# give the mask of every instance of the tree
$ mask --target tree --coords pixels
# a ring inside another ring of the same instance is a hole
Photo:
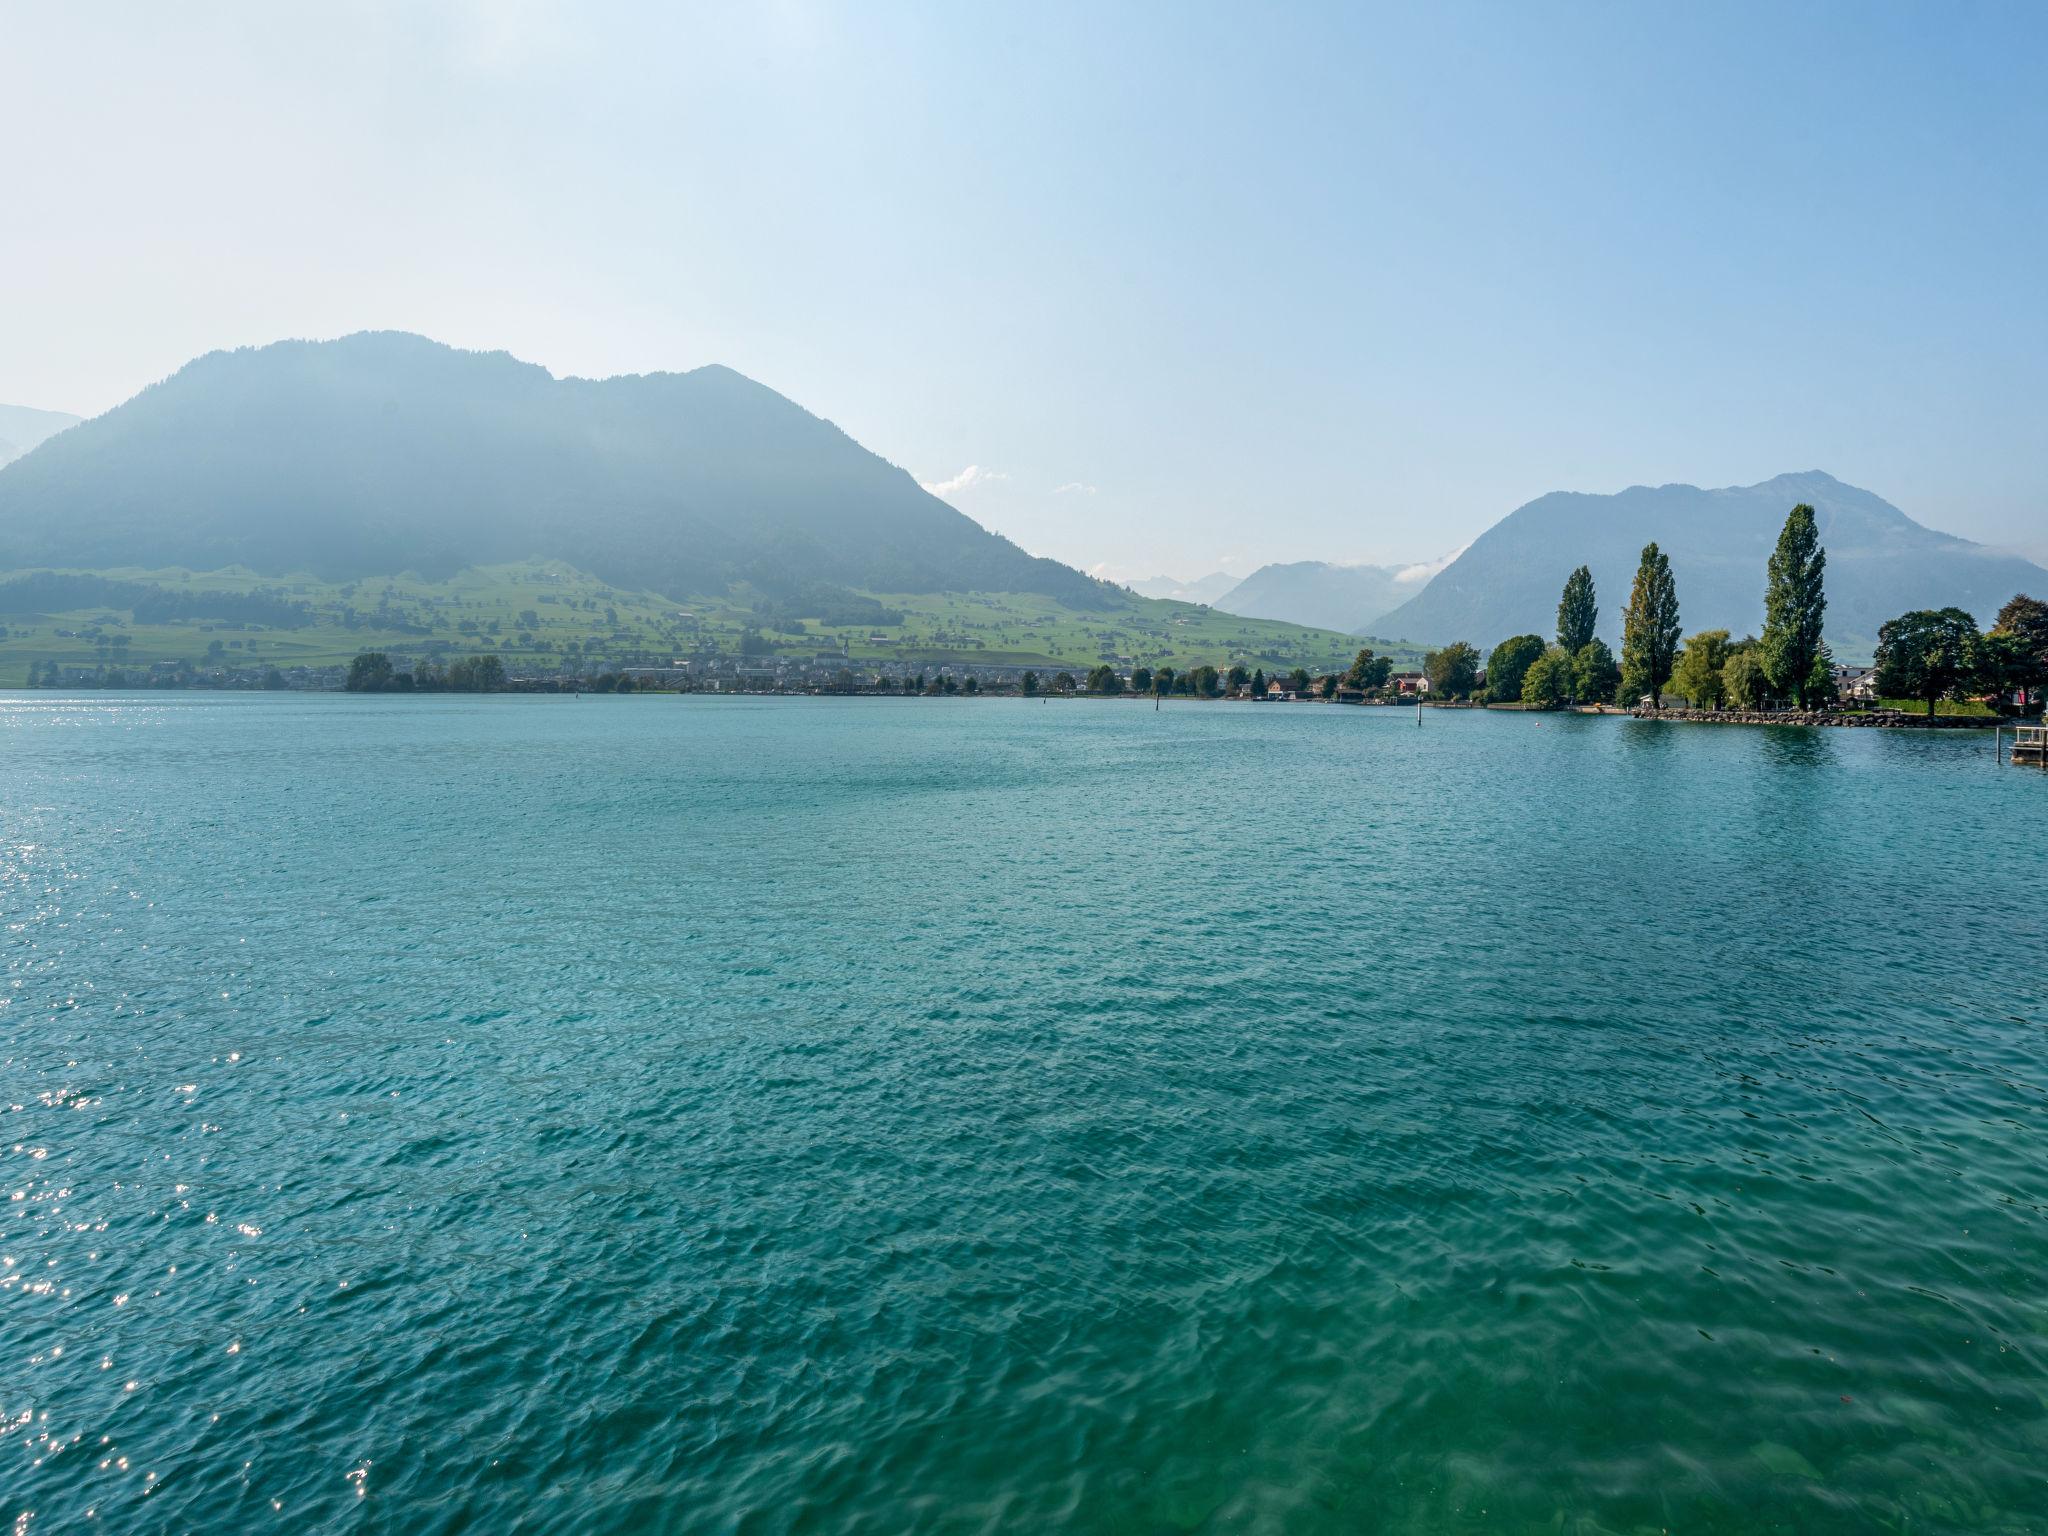
[[[1076,680],[1071,673],[1064,670],[1056,674],[1054,685],[1057,690],[1064,693],[1072,693],[1076,687]]]
[[[1722,671],[1722,691],[1727,704],[1739,710],[1754,710],[1762,707],[1768,700],[1769,683],[1758,655],[1758,643],[1753,636],[1745,638],[1731,647]]]
[[[1968,687],[1977,679],[1979,636],[1973,616],[1959,608],[1912,611],[1880,625],[1875,660],[1877,688],[1884,697],[1922,699],[1931,718],[1937,701],[1943,698],[1962,700]]]
[[[1581,564],[1569,577],[1563,589],[1557,612],[1557,645],[1575,657],[1594,638],[1597,625],[1597,606],[1594,583],[1589,568]]]
[[[1526,668],[1519,697],[1525,707],[1552,709],[1561,705],[1573,686],[1573,658],[1560,646],[1549,646]]]
[[[446,685],[449,690],[463,692],[481,692],[490,691],[503,685],[505,678],[502,660],[494,655],[477,654],[457,661],[447,669]]]
[[[1038,675],[1034,670],[1026,670],[1022,676],[1020,687],[1022,695],[1026,697],[1034,696],[1037,692],[1039,680]]]
[[[1611,652],[1604,642],[1595,637],[1582,646],[1572,658],[1572,697],[1583,702],[1607,703],[1613,699],[1620,680],[1620,672]]]
[[[1688,638],[1674,668],[1671,687],[1694,708],[1718,709],[1726,696],[1724,671],[1730,655],[1729,634],[1726,630],[1701,631]]]
[[[1993,632],[2012,636],[2021,643],[2022,647],[2048,665],[2048,604],[2024,594],[2017,594],[2002,607],[1994,621]]]
[[[1338,678],[1336,674],[1327,674],[1320,677],[1317,681],[1316,686],[1319,696],[1325,700],[1333,698],[1337,690],[1338,684]]]
[[[1254,671],[1251,683],[1251,690],[1253,697],[1264,697],[1268,687],[1268,681],[1261,667]]]
[[[1184,674],[1188,679],[1191,691],[1199,697],[1212,698],[1220,691],[1221,675],[1213,665],[1205,664],[1193,669],[1191,673]]]
[[[1541,637],[1530,633],[1509,638],[1494,647],[1486,663],[1486,689],[1489,699],[1512,702],[1521,698],[1524,679],[1531,665],[1544,654],[1546,647]]]
[[[2048,687],[2048,604],[2021,593],[2008,601],[1999,612],[1987,641],[1995,643],[1987,658],[1997,671],[2001,689],[2041,690]]]
[[[1249,680],[1246,670],[1241,664],[1233,664],[1226,675],[1226,679],[1230,688],[1234,690],[1245,686]]]
[[[1827,556],[1819,543],[1814,508],[1803,503],[1792,508],[1768,564],[1765,625],[1760,643],[1760,662],[1779,696],[1794,696],[1803,709],[1815,695],[1816,662],[1823,651],[1822,626],[1826,602],[1822,581]]]
[[[393,671],[389,655],[379,652],[359,653],[352,659],[345,683],[345,691],[359,692],[368,691],[384,691],[390,687]]]
[[[1121,693],[1123,689],[1123,681],[1112,665],[1103,663],[1090,670],[1087,679],[1087,687],[1090,692],[1107,695]]]
[[[980,691],[976,676],[970,675],[964,680],[963,691],[968,694],[976,694]]]
[[[285,689],[287,685],[285,677],[281,670],[273,666],[266,673],[263,680],[263,686],[265,690],[274,691]]]
[[[1466,642],[1460,641],[1426,654],[1423,668],[1433,697],[1455,698],[1468,696],[1476,684],[1480,658],[1476,649]]]
[[[1625,698],[1649,697],[1655,705],[1672,673],[1680,630],[1678,601],[1668,559],[1653,541],[1643,549],[1628,603],[1624,609],[1620,691]]]
[[[1150,689],[1156,696],[1163,697],[1171,693],[1175,682],[1175,674],[1173,669],[1163,665],[1153,673],[1150,682]]]
[[[1142,694],[1150,692],[1152,688],[1153,676],[1150,668],[1140,665],[1133,669],[1130,680],[1131,691]]]

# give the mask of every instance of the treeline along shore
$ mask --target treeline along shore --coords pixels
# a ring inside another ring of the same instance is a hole
[[[1467,640],[1440,646],[1405,667],[1366,646],[1343,671],[1273,670],[1245,662],[1176,666],[1102,662],[1090,668],[899,661],[861,666],[840,655],[701,654],[662,665],[620,665],[587,674],[519,675],[497,654],[411,656],[369,649],[322,676],[253,667],[221,673],[212,686],[275,689],[321,687],[376,694],[540,692],[1075,697],[1488,706],[1526,710],[1596,709],[1653,718],[1743,724],[1991,724],[2000,717],[2038,715],[2048,686],[2048,603],[2020,593],[2005,603],[1987,631],[1960,607],[1909,611],[1880,624],[1871,665],[1840,665],[1823,637],[1827,551],[1821,546],[1813,507],[1793,506],[1763,571],[1765,618],[1761,633],[1736,638],[1722,628],[1683,634],[1678,573],[1656,542],[1645,545],[1622,613],[1618,657],[1598,635],[1600,606],[1589,566],[1581,564],[1563,579],[1553,635],[1512,634],[1484,652]],[[111,664],[84,678],[46,662],[30,669],[31,688],[199,686],[189,669],[165,675]]]
[[[1000,668],[960,672],[926,667],[856,673],[849,665],[791,680],[769,667],[634,669],[581,678],[516,679],[492,655],[402,669],[384,652],[357,655],[344,683],[351,692],[531,691],[766,693],[921,696],[1134,697],[1298,702],[1463,704],[1538,710],[1622,708],[1641,717],[1748,724],[1985,725],[2006,714],[2037,714],[2048,686],[2048,604],[2022,593],[2008,600],[1987,632],[1962,608],[1908,611],[1882,624],[1872,666],[1840,666],[1823,637],[1826,558],[1811,505],[1793,506],[1764,572],[1765,620],[1762,633],[1737,639],[1717,628],[1683,636],[1677,579],[1668,557],[1654,542],[1646,545],[1622,613],[1620,657],[1598,637],[1599,603],[1590,569],[1579,565],[1562,584],[1554,636],[1512,635],[1485,653],[1464,640],[1427,652],[1420,669],[1397,671],[1392,660],[1363,647],[1345,672],[1267,672],[1242,665],[1120,668],[1107,663],[1083,671]]]

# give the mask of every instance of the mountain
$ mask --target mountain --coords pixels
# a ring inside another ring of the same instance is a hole
[[[79,423],[82,418],[67,413],[0,404],[0,467],[28,452],[49,437]]]
[[[1156,599],[1213,605],[1218,598],[1238,584],[1240,579],[1222,571],[1191,581],[1184,581],[1168,576],[1159,576],[1132,581],[1125,584],[1139,595]]]
[[[1317,561],[1267,564],[1213,602],[1213,606],[1241,616],[1278,619],[1359,634],[1369,626],[1384,629],[1374,622],[1416,590],[1415,584],[1402,578],[1414,567],[1334,564]]]
[[[1637,486],[1609,496],[1556,492],[1529,502],[1495,524],[1413,598],[1381,618],[1375,628],[1432,645],[1464,638],[1485,648],[1515,633],[1552,634],[1560,589],[1575,565],[1590,566],[1600,599],[1602,636],[1618,645],[1621,617],[1643,544],[1655,540],[1670,558],[1686,632],[1723,627],[1738,636],[1761,629],[1767,561],[1791,506],[1803,501],[1814,506],[1826,555],[1827,638],[1843,660],[1869,657],[1880,623],[1910,609],[1960,606],[1986,622],[2015,591],[2048,592],[2048,572],[2026,560],[1927,528],[1874,494],[1813,470],[1743,487],[1707,490],[1687,485]]]
[[[300,571],[330,579],[409,571],[434,579],[468,566],[557,557],[615,583],[672,594],[722,591],[739,580],[774,594],[824,586],[900,593],[979,590],[1045,594],[1073,607],[1102,610],[1115,590],[1055,561],[1034,558],[921,489],[911,476],[779,394],[723,366],[600,380],[561,378],[505,354],[462,351],[413,335],[385,332],[208,354],[109,413],[47,440],[0,471],[0,567],[247,567],[263,575]]]

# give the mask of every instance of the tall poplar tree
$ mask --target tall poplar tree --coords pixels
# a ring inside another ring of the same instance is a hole
[[[1819,543],[1814,508],[1802,502],[1791,510],[1769,562],[1764,628],[1760,641],[1760,660],[1775,692],[1781,697],[1794,697],[1803,709],[1821,686],[1819,674],[1825,657],[1821,628],[1826,604],[1822,581],[1827,556]]]
[[[1594,584],[1589,568],[1583,564],[1571,574],[1564,587],[1557,613],[1557,642],[1560,647],[1574,656],[1593,640],[1597,623],[1597,607]]]
[[[1672,675],[1680,633],[1678,601],[1668,559],[1653,542],[1644,547],[1624,615],[1620,694],[1624,701],[1644,696],[1657,700]]]

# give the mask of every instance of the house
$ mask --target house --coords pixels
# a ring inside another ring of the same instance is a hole
[[[1425,674],[1419,671],[1404,671],[1391,674],[1389,684],[1401,697],[1426,696],[1429,691],[1429,683]]]
[[[1879,696],[1874,668],[1838,665],[1832,669],[1835,691],[1840,699],[1860,703],[1875,703]]]

